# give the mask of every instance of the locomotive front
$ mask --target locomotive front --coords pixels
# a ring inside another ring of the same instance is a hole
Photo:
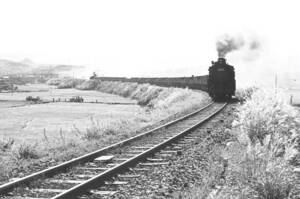
[[[211,97],[216,100],[223,99],[230,99],[235,93],[235,89],[236,85],[235,84],[235,76],[234,67],[226,63],[226,59],[224,58],[219,58],[217,62],[212,62],[212,66],[209,68],[208,85],[208,92],[210,96]]]

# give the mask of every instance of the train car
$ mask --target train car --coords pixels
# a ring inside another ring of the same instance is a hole
[[[234,95],[235,95],[236,85],[235,78],[235,74],[234,67],[226,63],[226,59],[224,58],[219,58],[217,62],[212,62],[212,66],[210,68],[209,66],[208,87],[208,92],[211,97],[216,100],[229,99]]]
[[[187,88],[200,90],[207,91],[207,83],[208,75],[201,76],[181,77],[153,77],[145,78],[147,77],[141,78],[135,77],[131,78],[119,77],[97,77],[94,73],[94,75],[89,78],[92,79],[98,79],[102,81],[111,81],[130,82],[134,82],[142,84],[142,83],[146,83],[159,86],[168,87],[174,87]]]

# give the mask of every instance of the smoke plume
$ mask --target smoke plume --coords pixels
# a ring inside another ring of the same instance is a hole
[[[226,34],[222,36],[221,36],[216,43],[216,47],[218,52],[218,56],[221,57],[225,57],[227,53],[234,51],[239,49],[245,45],[245,42],[243,37],[234,37]]]
[[[251,38],[245,38],[239,35],[237,36],[227,35],[229,34],[224,34],[218,38],[216,44],[216,48],[218,52],[218,56],[220,57],[224,57],[229,53],[233,51],[239,50],[243,48],[248,50],[248,52],[251,51],[257,50],[259,49],[261,45],[259,40],[253,37]]]

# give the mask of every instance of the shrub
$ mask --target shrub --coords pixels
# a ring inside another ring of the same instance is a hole
[[[82,84],[85,81],[81,79],[80,79],[64,78],[66,79],[62,79],[60,83],[59,83],[57,88],[61,89],[70,88],[74,88],[78,85]]]
[[[229,156],[228,185],[223,191],[235,196],[242,197],[239,193],[243,193],[243,197],[248,198],[273,198],[278,199],[291,198],[296,188],[296,181],[293,171],[292,159],[299,165],[299,160],[295,161],[295,157],[299,157],[299,141],[300,135],[296,129],[300,126],[298,115],[298,111],[289,105],[280,94],[276,95],[261,90],[254,93],[245,103],[240,109],[238,116],[238,120],[234,122],[234,127],[235,131],[233,131],[237,138],[237,142],[227,147]],[[239,194],[234,190],[238,189]]]
[[[231,196],[235,195],[236,196],[248,198],[265,198],[284,199],[290,197],[294,188],[295,190],[295,183],[296,181],[292,171],[292,167],[285,162],[283,158],[274,158],[268,151],[262,152],[258,152],[254,150],[250,152],[239,148],[240,152],[239,153],[235,152],[231,153],[232,156],[229,160],[229,167],[227,173],[227,187],[223,189],[222,193],[219,194],[223,196],[225,192]],[[236,151],[237,148],[233,149]]]
[[[298,180],[296,175],[293,171],[295,166],[299,166],[300,135],[297,129],[300,127],[300,120],[298,111],[289,105],[281,94],[274,95],[273,93],[261,90],[257,90],[250,95],[248,91],[243,99],[247,99],[239,109],[236,121],[233,122],[233,128],[229,133],[234,136],[231,141],[227,143],[222,155],[228,162],[228,166],[225,173],[226,177],[224,182],[219,181],[219,185],[223,185],[216,189],[210,189],[210,198],[202,194],[198,194],[199,190],[203,193],[207,193],[203,188],[204,186],[191,191],[189,198],[194,198],[225,199],[229,198],[236,199],[248,199],[252,198],[263,199],[288,199],[297,198],[297,192]]]
[[[48,80],[47,83],[48,85],[52,85],[56,86],[61,89],[68,88],[74,88],[78,85],[82,84],[85,81],[82,79],[76,79],[68,77],[63,77],[65,78],[53,78]]]
[[[80,90],[93,90],[97,88],[99,86],[100,82],[99,80],[85,80],[87,81],[83,81],[82,83],[77,85],[76,88]]]
[[[247,101],[241,109],[238,116],[239,118],[235,126],[240,129],[240,137],[242,136],[247,139],[247,145],[251,148],[257,150],[265,150],[272,151],[273,156],[283,156],[287,158],[288,153],[286,152],[297,148],[300,135],[297,130],[300,125],[299,121],[298,111],[287,103],[282,96],[278,95],[276,96],[272,94],[261,91],[255,93],[252,97],[252,99]]]
[[[82,139],[85,139],[91,141],[91,140],[106,139],[110,137],[113,137],[119,134],[121,134],[118,136],[123,136],[131,130],[130,126],[132,126],[129,121],[121,119],[110,123],[106,125],[102,125],[99,121],[91,117],[90,120],[91,123],[84,133],[80,131],[75,127],[76,132],[79,134]]]
[[[35,159],[39,157],[39,156],[35,148],[36,148],[37,144],[36,145],[32,145],[23,143],[23,144],[18,145],[13,151],[14,151],[14,156],[18,159]]]
[[[90,140],[96,140],[100,139],[102,135],[101,134],[97,129],[93,128],[87,128],[86,131],[82,136],[83,139]]]
[[[40,97],[36,96],[38,97],[27,96],[26,99],[26,101],[38,102],[41,101]]]
[[[62,78],[51,78],[53,79],[49,79],[47,82],[48,85],[52,85],[57,86],[62,82]]]
[[[252,95],[259,89],[256,87],[248,87],[250,88],[240,89],[237,90],[235,95],[238,100],[243,103],[244,102],[247,100],[250,100]]]
[[[12,138],[7,138],[9,139],[4,139],[0,140],[0,151],[4,151],[3,152],[12,148],[13,143],[14,145],[15,140]]]

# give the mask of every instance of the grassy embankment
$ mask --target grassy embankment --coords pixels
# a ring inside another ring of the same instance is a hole
[[[237,118],[230,133],[233,139],[223,147],[222,157],[227,163],[227,167],[224,180],[215,175],[220,172],[217,172],[212,169],[208,172],[208,176],[204,179],[201,187],[197,186],[188,193],[184,194],[184,198],[203,198],[226,199],[230,198],[243,199],[249,198],[270,199],[278,199],[299,198],[300,194],[299,170],[295,169],[300,166],[300,132],[299,134],[300,121],[299,112],[293,107],[289,105],[286,99],[279,94],[276,96],[272,93],[258,90],[249,98],[244,103],[237,114]],[[242,97],[252,93],[252,91],[241,93]],[[211,168],[217,168],[213,164]]]
[[[47,134],[47,128],[42,133],[44,139],[29,143],[24,136],[24,143],[18,143],[13,139],[6,137],[0,140],[0,181],[4,181],[13,176],[17,176],[45,167],[45,165],[53,164],[60,161],[72,158],[90,151],[94,150],[136,134],[140,128],[153,124],[174,114],[181,112],[189,111],[206,103],[209,99],[205,93],[195,92],[188,89],[170,88],[165,88],[143,84],[112,82],[104,82],[86,81],[76,87],[85,90],[95,89],[100,91],[119,95],[137,100],[139,104],[143,107],[144,111],[137,113],[136,117],[128,118],[123,118],[115,119],[113,115],[111,117],[113,121],[103,124],[100,118],[90,118],[90,125],[83,130],[78,129],[75,124],[71,131],[74,136],[70,136],[60,129],[59,136],[54,138]],[[73,87],[73,83],[69,84]]]

